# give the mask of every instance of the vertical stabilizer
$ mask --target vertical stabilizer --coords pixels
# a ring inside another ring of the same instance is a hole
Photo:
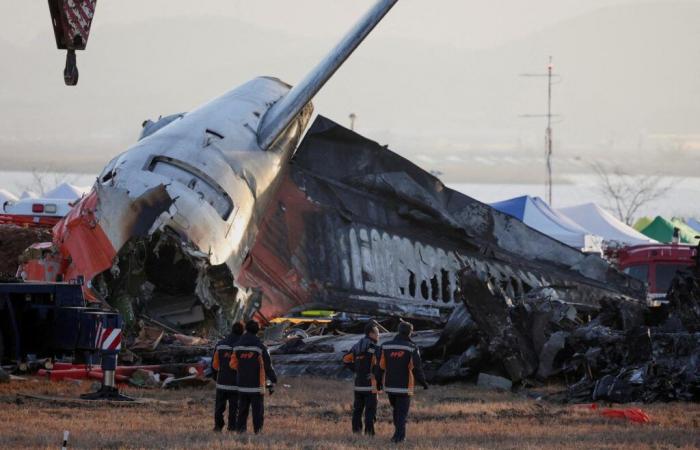
[[[365,14],[350,31],[322,61],[300,82],[290,90],[288,94],[281,99],[267,111],[258,129],[258,143],[262,149],[268,149],[308,103],[383,18],[395,4],[399,0],[379,0],[370,11]]]

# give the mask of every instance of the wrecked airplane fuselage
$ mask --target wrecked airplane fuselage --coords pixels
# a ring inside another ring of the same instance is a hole
[[[447,188],[432,175],[384,147],[322,117],[318,117],[302,141],[262,222],[257,240],[237,280],[240,285],[263,290],[262,317],[276,316],[292,310],[312,307],[426,320],[443,326],[462,299],[459,273],[467,268],[498,284],[513,298],[521,298],[538,289],[551,298],[594,307],[603,296],[633,300],[644,297],[644,284],[613,269],[597,255],[584,254],[528,227],[521,222],[467,196]]]
[[[92,191],[55,227],[53,253],[24,271],[46,279],[83,277],[88,297],[105,299],[125,312],[127,320],[144,311],[177,324],[201,320],[203,306],[225,321],[257,315],[264,320],[301,307],[319,307],[381,315],[395,315],[445,324],[460,302],[458,272],[466,267],[488,274],[516,297],[535,289],[546,289],[573,302],[594,303],[600,296],[643,297],[642,284],[613,270],[599,256],[582,254],[473,199],[445,188],[438,179],[383,147],[321,117],[317,120],[290,162],[313,111],[310,100],[397,1],[379,0],[332,52],[293,89],[274,78],[258,78],[189,113],[145,123],[142,140],[106,165]]]
[[[201,240],[187,239],[192,230],[206,230],[206,223],[224,223],[222,219],[180,209],[177,197],[197,193],[182,182],[169,182],[149,169],[152,155],[138,161],[121,178],[119,167],[128,167],[120,155],[103,173],[91,198],[107,199],[95,204],[95,214],[72,214],[89,220],[82,226],[69,225],[57,234],[66,246],[75,245],[76,233],[107,217],[129,226],[128,239],[111,238],[121,243],[117,255],[96,259],[104,268],[87,276],[94,288],[129,317],[134,308],[158,318],[179,317],[191,310],[190,321],[202,320],[202,312],[196,309],[195,300],[228,320],[257,314],[263,321],[298,309],[320,308],[424,320],[443,327],[470,292],[461,292],[460,273],[467,269],[477,274],[484,284],[493,283],[514,300],[535,294],[595,309],[600,298],[643,299],[643,284],[613,269],[597,255],[586,254],[565,245],[484,204],[445,187],[439,180],[390,150],[324,118],[318,116],[289,163],[280,168],[278,178],[256,197],[265,208],[251,210],[256,238],[235,246],[219,246],[209,239],[226,239],[215,232],[192,234]],[[153,186],[126,206],[118,206],[125,188],[119,188],[121,180],[133,182],[141,177]],[[167,147],[166,131],[187,119],[185,115],[144,140],[134,148],[147,148],[157,142]],[[207,245],[232,252],[227,259],[212,259],[213,252],[203,252]],[[218,211],[198,197],[182,204]],[[221,155],[221,144],[211,149],[211,143],[203,149]],[[77,265],[94,264],[89,258]],[[99,242],[81,237],[82,242]],[[227,175],[237,176],[232,168]],[[169,322],[183,323],[183,318]]]

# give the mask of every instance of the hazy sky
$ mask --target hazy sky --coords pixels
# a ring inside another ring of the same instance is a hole
[[[562,84],[555,86],[554,109],[564,116],[554,125],[558,172],[579,170],[576,163],[604,156],[624,162],[645,163],[633,169],[642,172],[658,168],[661,160],[669,173],[686,174],[700,151],[700,1],[662,0],[400,0],[390,14],[314,100],[316,111],[344,124],[350,111],[358,114],[358,132],[386,144],[427,168],[442,171],[451,181],[483,180],[504,169],[503,158],[512,166],[505,176],[529,182],[526,166],[541,163],[543,121],[520,119],[521,114],[544,112],[544,80],[522,79],[518,74],[544,70],[547,56],[554,55],[556,71],[563,74]],[[0,74],[0,159],[10,168],[41,167],[45,162],[92,172],[133,142],[144,119],[190,109],[257,75],[273,75],[295,84],[374,1],[358,0],[99,0],[87,51],[78,53],[80,84],[75,88],[64,87],[62,77],[65,54],[56,50],[46,1],[0,1],[0,55],[4,66]]]
[[[536,31],[550,24],[603,7],[613,5],[641,3],[645,0],[401,0],[383,23],[381,33],[386,37],[432,42],[472,49],[478,49],[501,44]],[[90,40],[99,41],[99,30],[102,26],[125,24],[154,19],[205,16],[227,17],[298,36],[336,38],[372,4],[372,0],[99,0],[94,24],[95,34]],[[0,4],[0,39],[23,46],[39,34],[45,33],[50,25],[48,9],[46,3],[38,0],[21,2],[5,1]]]

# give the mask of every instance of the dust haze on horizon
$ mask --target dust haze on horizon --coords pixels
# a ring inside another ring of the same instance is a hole
[[[545,112],[546,80],[520,77],[522,73],[544,72],[550,54],[562,81],[554,87],[553,113],[562,114],[555,124],[555,172],[559,177],[589,171],[591,161],[603,160],[612,165],[625,165],[629,172],[691,176],[700,157],[700,2],[675,0],[536,0],[530,1],[402,0],[314,100],[315,111],[347,126],[350,112],[357,114],[357,131],[453,182],[541,182],[544,119],[525,119],[519,116]],[[63,85],[62,75],[65,53],[56,49],[46,2],[5,2],[0,5],[0,55],[4,64],[0,86],[0,154],[3,169],[47,169],[94,172],[136,140],[142,120],[191,109],[258,75],[271,75],[293,84],[303,77],[374,0],[318,0],[280,1],[209,0],[202,3],[182,0],[98,1],[87,51],[78,52],[80,83],[75,89]]]

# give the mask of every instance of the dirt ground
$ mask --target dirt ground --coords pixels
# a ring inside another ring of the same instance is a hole
[[[89,383],[50,383],[43,381],[15,381],[0,386],[0,448],[60,448],[63,430],[70,430],[69,448],[264,448],[337,449],[387,447],[392,431],[388,401],[383,395],[380,399],[377,435],[373,439],[351,435],[349,422],[352,394],[348,383],[306,378],[290,378],[282,381],[273,396],[266,398],[266,421],[263,435],[212,434],[213,389],[190,389],[177,391],[145,390],[125,390],[131,396],[153,398],[166,403],[123,406],[91,405],[81,406],[18,398],[17,393],[75,397],[89,389]],[[539,402],[520,395],[482,390],[472,385],[432,386],[428,391],[418,391],[411,406],[407,442],[401,447],[421,449],[446,448],[546,448],[569,449],[611,448],[622,449],[659,448],[700,448],[700,404],[658,404],[641,406],[651,417],[651,423],[637,424],[620,419],[606,419],[588,408]]]

